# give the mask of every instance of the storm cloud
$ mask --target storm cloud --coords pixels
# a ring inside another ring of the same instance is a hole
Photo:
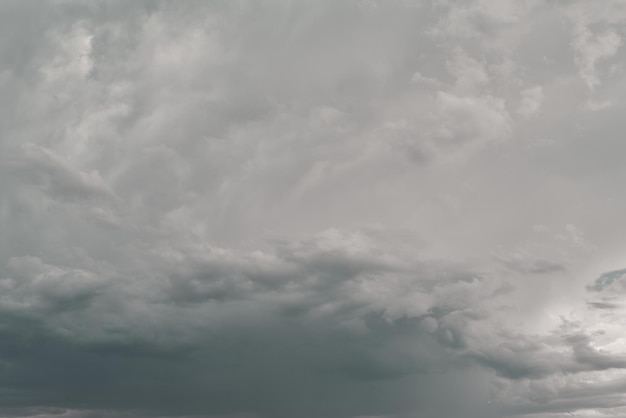
[[[0,2],[0,415],[9,417],[68,418],[184,417],[307,418],[409,417],[457,418],[626,416],[625,239],[620,227],[626,212],[624,151],[624,31],[626,8],[622,2],[477,0],[351,1],[9,1]]]

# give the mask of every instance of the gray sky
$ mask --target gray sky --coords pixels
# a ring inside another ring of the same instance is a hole
[[[624,256],[626,90],[624,56],[625,1],[458,0],[236,1],[6,1],[0,5],[0,416],[52,418],[209,417],[250,418],[493,418],[626,417],[626,260]]]

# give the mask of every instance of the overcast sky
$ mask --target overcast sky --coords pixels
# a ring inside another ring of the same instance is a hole
[[[41,1],[0,1],[0,417],[77,418],[196,417],[261,418],[493,418],[626,417],[626,193],[626,45],[626,1],[491,0]]]

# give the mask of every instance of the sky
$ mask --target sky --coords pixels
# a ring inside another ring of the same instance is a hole
[[[0,416],[30,418],[493,418],[626,417],[626,240],[624,236],[626,128],[626,3],[620,0],[302,0],[156,1],[4,0],[0,4]]]

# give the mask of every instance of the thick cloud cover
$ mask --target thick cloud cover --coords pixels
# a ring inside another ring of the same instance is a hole
[[[9,417],[337,417],[626,417],[625,239],[620,228],[626,208],[624,151],[624,30],[626,7],[622,1],[455,0],[377,1],[28,1],[0,2],[0,413]]]

